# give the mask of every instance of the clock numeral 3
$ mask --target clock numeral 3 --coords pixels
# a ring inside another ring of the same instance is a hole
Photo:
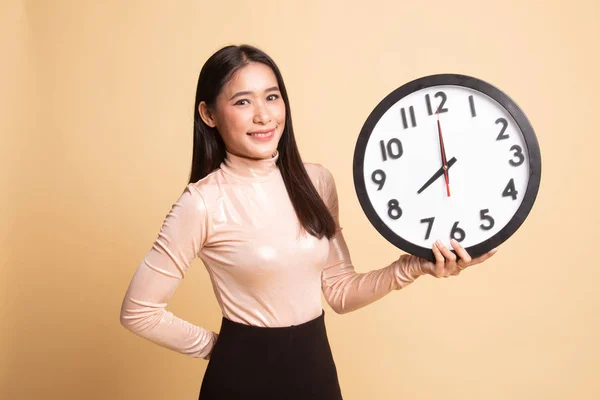
[[[386,179],[386,175],[384,171],[380,169],[378,169],[373,172],[371,176],[373,182],[379,185],[378,190],[377,188],[378,191],[382,189],[385,183]]]
[[[507,120],[503,118],[498,118],[495,122],[496,124],[500,124],[499,123],[503,125],[501,130],[499,134],[496,139],[497,140],[501,140],[510,138],[508,134],[505,134],[508,124]]]
[[[387,161],[388,156],[392,159],[397,159],[401,157],[403,153],[402,145],[400,140],[396,138],[392,138],[387,144],[387,146],[383,140],[380,141],[380,147],[383,161]]]
[[[405,108],[401,108],[400,112],[401,112],[402,121],[404,130],[409,128],[407,118],[406,112]],[[417,126],[416,119],[413,106],[409,106],[409,111],[411,122],[411,127],[415,127]]]
[[[513,145],[510,149],[510,150],[516,152],[512,155],[518,159],[516,161],[512,160],[513,159],[509,160],[509,164],[513,166],[519,166],[524,162],[525,158],[521,147],[517,145]]]
[[[502,194],[503,197],[511,197],[514,201],[515,199],[516,201],[518,192],[515,187],[514,181],[515,180],[511,178],[504,190]]]
[[[436,111],[435,112],[436,114],[441,113],[448,112],[448,109],[443,107],[446,101],[447,101],[447,97],[445,93],[443,91],[439,91],[433,96],[437,98],[440,97],[441,101]],[[428,115],[433,115],[434,113],[432,109],[431,100],[429,94],[426,94],[425,98],[428,112]]]
[[[421,223],[428,223],[427,232],[426,230],[425,240],[429,239],[432,228],[435,218],[436,217],[432,217],[428,218],[425,218],[420,220]]]
[[[480,211],[480,219],[487,222],[487,224],[483,223],[479,226],[484,230],[488,230],[492,229],[495,223],[494,219],[489,215],[488,216],[489,210],[490,209],[483,209],[481,210]]]
[[[451,238],[457,240],[455,241],[461,242],[465,239],[466,235],[465,231],[462,229],[458,227],[459,221],[456,221],[452,227],[450,235]]]
[[[396,220],[400,218],[402,214],[402,210],[399,206],[399,204],[397,200],[393,199],[388,202],[388,215],[391,219]]]

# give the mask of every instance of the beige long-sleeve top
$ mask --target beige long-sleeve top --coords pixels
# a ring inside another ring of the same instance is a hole
[[[224,317],[239,323],[265,327],[276,327],[296,325],[318,317],[322,313],[321,293],[334,311],[343,313],[355,310],[409,284],[423,273],[414,257],[402,257],[385,268],[358,274],[354,268],[339,224],[338,200],[334,179],[327,169],[317,164],[304,164],[309,176],[334,218],[337,230],[334,237],[318,239],[302,230],[276,163],[278,156],[265,160],[251,160],[228,153],[221,167],[204,178],[187,186],[168,214],[153,245],[137,269],[124,298],[121,310],[121,324],[135,333],[165,347],[193,357],[208,359],[218,334],[185,321],[165,309],[194,257],[201,258],[211,279],[214,292]]]

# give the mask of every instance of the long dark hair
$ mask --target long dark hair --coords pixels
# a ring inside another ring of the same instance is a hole
[[[198,81],[194,111],[194,131],[192,164],[189,184],[198,181],[219,167],[225,157],[225,145],[217,130],[204,123],[199,113],[199,104],[204,100],[209,107],[214,107],[218,95],[223,87],[236,72],[252,61],[264,64],[271,68],[276,77],[281,95],[285,105],[286,114],[284,130],[278,145],[279,156],[277,162],[288,193],[300,223],[307,232],[314,236],[331,238],[335,232],[335,221],[312,183],[304,167],[294,136],[289,100],[282,76],[274,61],[264,52],[252,46],[241,45],[239,46],[227,46],[219,50],[208,59],[201,70]]]

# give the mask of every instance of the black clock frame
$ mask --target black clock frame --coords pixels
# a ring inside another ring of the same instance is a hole
[[[541,156],[538,141],[532,126],[524,113],[520,108],[509,96],[492,85],[479,79],[469,76],[457,74],[437,74],[416,79],[401,86],[385,97],[375,108],[368,117],[361,130],[355,147],[353,163],[353,174],[356,193],[362,208],[367,217],[376,230],[393,245],[406,252],[432,261],[436,260],[431,249],[416,245],[404,239],[395,233],[382,221],[370,202],[367,192],[364,177],[364,159],[366,147],[373,130],[380,119],[388,109],[400,100],[413,92],[430,87],[444,85],[460,86],[476,90],[490,97],[507,110],[522,131],[529,156],[529,180],[523,200],[517,211],[507,225],[491,237],[480,243],[466,248],[467,252],[474,258],[487,252],[498,246],[515,233],[525,220],[532,208],[538,192],[541,179]]]

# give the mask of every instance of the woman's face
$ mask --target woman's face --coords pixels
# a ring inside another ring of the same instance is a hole
[[[280,93],[276,77],[270,67],[261,63],[252,62],[238,70],[233,77],[222,89],[216,100],[215,109],[208,109],[204,102],[200,104],[199,111],[205,123],[212,127],[216,127],[230,153],[247,158],[262,159],[271,158],[275,152],[284,128],[286,112],[285,105]]]

